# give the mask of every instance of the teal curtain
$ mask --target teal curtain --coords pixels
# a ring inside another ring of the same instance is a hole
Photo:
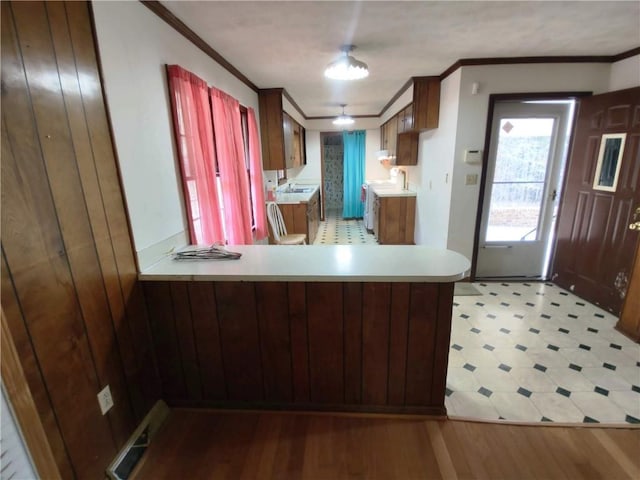
[[[344,178],[343,183],[343,218],[362,218],[364,211],[364,203],[361,198],[361,190],[364,182],[365,160],[365,146],[366,132],[362,130],[348,132],[344,130],[343,135],[343,148],[344,150],[343,163]]]

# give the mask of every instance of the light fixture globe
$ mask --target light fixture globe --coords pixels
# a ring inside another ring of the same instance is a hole
[[[347,104],[341,104],[342,110],[342,114],[335,118],[332,123],[339,126],[352,125],[355,121],[352,117],[345,114],[344,109],[346,105]]]
[[[329,64],[325,70],[324,75],[328,78],[338,80],[355,80],[364,78],[368,76],[369,72],[367,64],[354,58],[353,56],[349,55],[349,52],[356,48],[354,45],[343,45],[341,48],[343,54],[340,58]]]

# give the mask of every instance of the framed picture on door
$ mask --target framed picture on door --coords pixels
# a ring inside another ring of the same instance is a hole
[[[616,191],[619,174],[625,145],[626,133],[618,134],[603,134],[601,140],[594,181],[592,189],[612,192]]]

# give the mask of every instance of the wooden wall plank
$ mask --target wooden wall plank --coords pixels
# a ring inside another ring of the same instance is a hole
[[[220,343],[220,335],[217,316],[215,293],[211,282],[189,282],[188,287],[196,348],[202,385],[203,398],[209,400],[225,400],[227,396]]]
[[[2,309],[5,315],[8,329],[17,352],[30,391],[61,476],[65,478],[73,478],[74,472],[57,421],[36,356],[31,343],[18,302],[3,251],[2,256],[1,278],[0,282],[2,303]]]
[[[293,397],[293,401],[297,403],[304,403],[310,401],[309,383],[309,354],[308,333],[305,284],[298,282],[289,282],[288,287],[289,314],[291,342]]]
[[[144,402],[142,412],[137,412],[139,421],[160,396],[160,385],[146,307],[142,287],[137,279],[137,266],[133,251],[124,200],[104,98],[101,88],[96,88],[96,84],[101,84],[101,77],[97,61],[91,19],[88,2],[65,2],[71,40],[78,70],[82,72],[78,79],[92,151],[109,232],[111,248],[115,259],[121,295],[125,306],[125,316],[114,315],[114,322],[119,339],[125,334],[127,322],[136,346],[134,350],[137,358],[139,386]],[[100,236],[96,240],[100,247]],[[127,348],[124,340],[122,349]]]
[[[71,273],[71,281],[77,296],[99,384],[98,390],[109,384],[115,405],[109,412],[108,417],[117,444],[123,444],[134,427],[132,412],[120,356],[115,337],[103,280],[76,160],[76,156],[69,126],[69,119],[59,79],[77,72],[60,67],[49,27],[61,30],[66,29],[66,19],[57,15],[51,18],[45,8],[40,15],[33,16],[34,7],[15,4],[13,8],[16,25],[24,38],[22,45],[31,44],[31,48],[23,48],[22,52],[36,128],[41,138],[41,149]],[[43,88],[37,85],[51,72],[57,72],[56,81],[51,81]],[[33,18],[41,18],[39,25]]]
[[[388,404],[393,405],[403,405],[405,401],[406,365],[407,353],[408,331],[408,323],[410,291],[410,284],[406,283],[394,283],[391,287],[391,305],[390,320],[389,343],[389,363],[388,386]]]
[[[238,401],[264,399],[263,376],[261,364],[255,292],[253,283],[247,282],[215,282],[215,291],[218,311],[217,312],[220,329],[222,352],[229,399]]]
[[[260,334],[260,346],[264,381],[265,401],[270,402],[291,402],[293,398],[292,369],[292,363],[290,329],[288,314],[287,284],[283,282],[260,282],[255,284],[256,290],[256,301]]]
[[[57,70],[50,64],[53,53],[49,35],[45,38],[41,33],[50,31],[43,3],[14,3],[9,9],[17,30],[9,34],[12,42],[6,49],[2,43],[3,116],[4,134],[14,158],[2,160],[2,205],[14,219],[20,218],[19,222],[6,221],[3,213],[3,246],[33,344],[39,358],[45,380],[77,476],[96,477],[116,452],[107,418],[101,416],[96,400],[99,384],[80,311],[64,245],[42,157],[42,143],[49,140],[44,132],[36,132],[33,114],[47,116],[34,105],[44,106],[49,100],[47,89],[56,89]],[[30,81],[26,83],[24,66],[20,64],[23,52],[29,50],[26,74]],[[48,65],[56,75],[51,77]]]
[[[20,425],[20,430],[31,458],[41,478],[54,479],[62,478],[57,467],[56,461],[47,438],[20,362],[18,354],[3,310],[1,310],[1,333],[0,337],[1,345],[0,351],[1,355],[2,384],[7,393],[14,413]],[[2,463],[7,467],[11,460],[6,458]],[[3,456],[5,451],[3,446]]]
[[[60,471],[64,478],[91,478],[100,477],[116,451],[160,394],[159,383],[145,302],[137,274],[98,69],[88,2],[2,2],[2,223],[3,277],[11,280],[3,286],[2,302],[35,402]],[[109,384],[115,405],[105,417],[99,411],[96,395],[103,385]]]
[[[137,360],[133,341],[125,317],[125,308],[120,289],[120,284],[104,209],[99,182],[95,166],[91,142],[86,122],[85,111],[78,79],[76,61],[69,32],[65,4],[61,2],[50,2],[46,5],[51,27],[51,34],[54,45],[64,103],[67,114],[72,143],[95,244],[113,325],[118,340],[119,352],[122,359],[131,398],[138,416],[144,412],[144,403],[137,385],[139,380]]]
[[[345,402],[358,404],[362,402],[362,394],[363,344],[362,340],[363,330],[363,283],[345,283],[343,288],[344,294],[344,356]]]
[[[438,301],[438,284],[412,283],[411,287],[409,317],[409,336],[407,358],[407,369],[405,395],[405,404],[410,405],[430,405],[433,370],[434,347],[434,339],[436,330],[437,312],[436,306]]]
[[[162,386],[163,398],[168,401],[184,398],[187,392],[178,342],[171,295],[170,282],[147,282],[145,286],[145,295],[152,320],[151,327]]]
[[[364,283],[363,287],[362,362],[362,404],[383,405],[387,403],[388,367],[389,355],[389,331],[391,296],[391,283]]]
[[[184,378],[187,391],[187,395],[191,398],[198,400],[202,399],[202,389],[200,377],[200,369],[197,356],[194,338],[190,300],[187,287],[188,282],[170,282],[170,289],[173,308],[174,319]]]
[[[454,283],[438,284],[438,288],[437,327],[434,339],[434,365],[438,365],[438,368],[434,370],[431,393],[431,405],[444,405],[446,385],[446,376],[448,364],[449,350],[452,318],[453,296]]]
[[[329,402],[342,403],[344,399],[344,377],[335,373],[344,371],[343,328],[343,304],[342,285],[338,283],[306,283],[310,371],[310,398],[312,402]]]

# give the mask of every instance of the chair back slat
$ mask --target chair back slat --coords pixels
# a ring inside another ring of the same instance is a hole
[[[276,202],[267,202],[267,214],[270,225],[274,236],[274,240],[278,243],[281,241],[281,237],[287,235],[287,230],[283,219],[282,214]]]

